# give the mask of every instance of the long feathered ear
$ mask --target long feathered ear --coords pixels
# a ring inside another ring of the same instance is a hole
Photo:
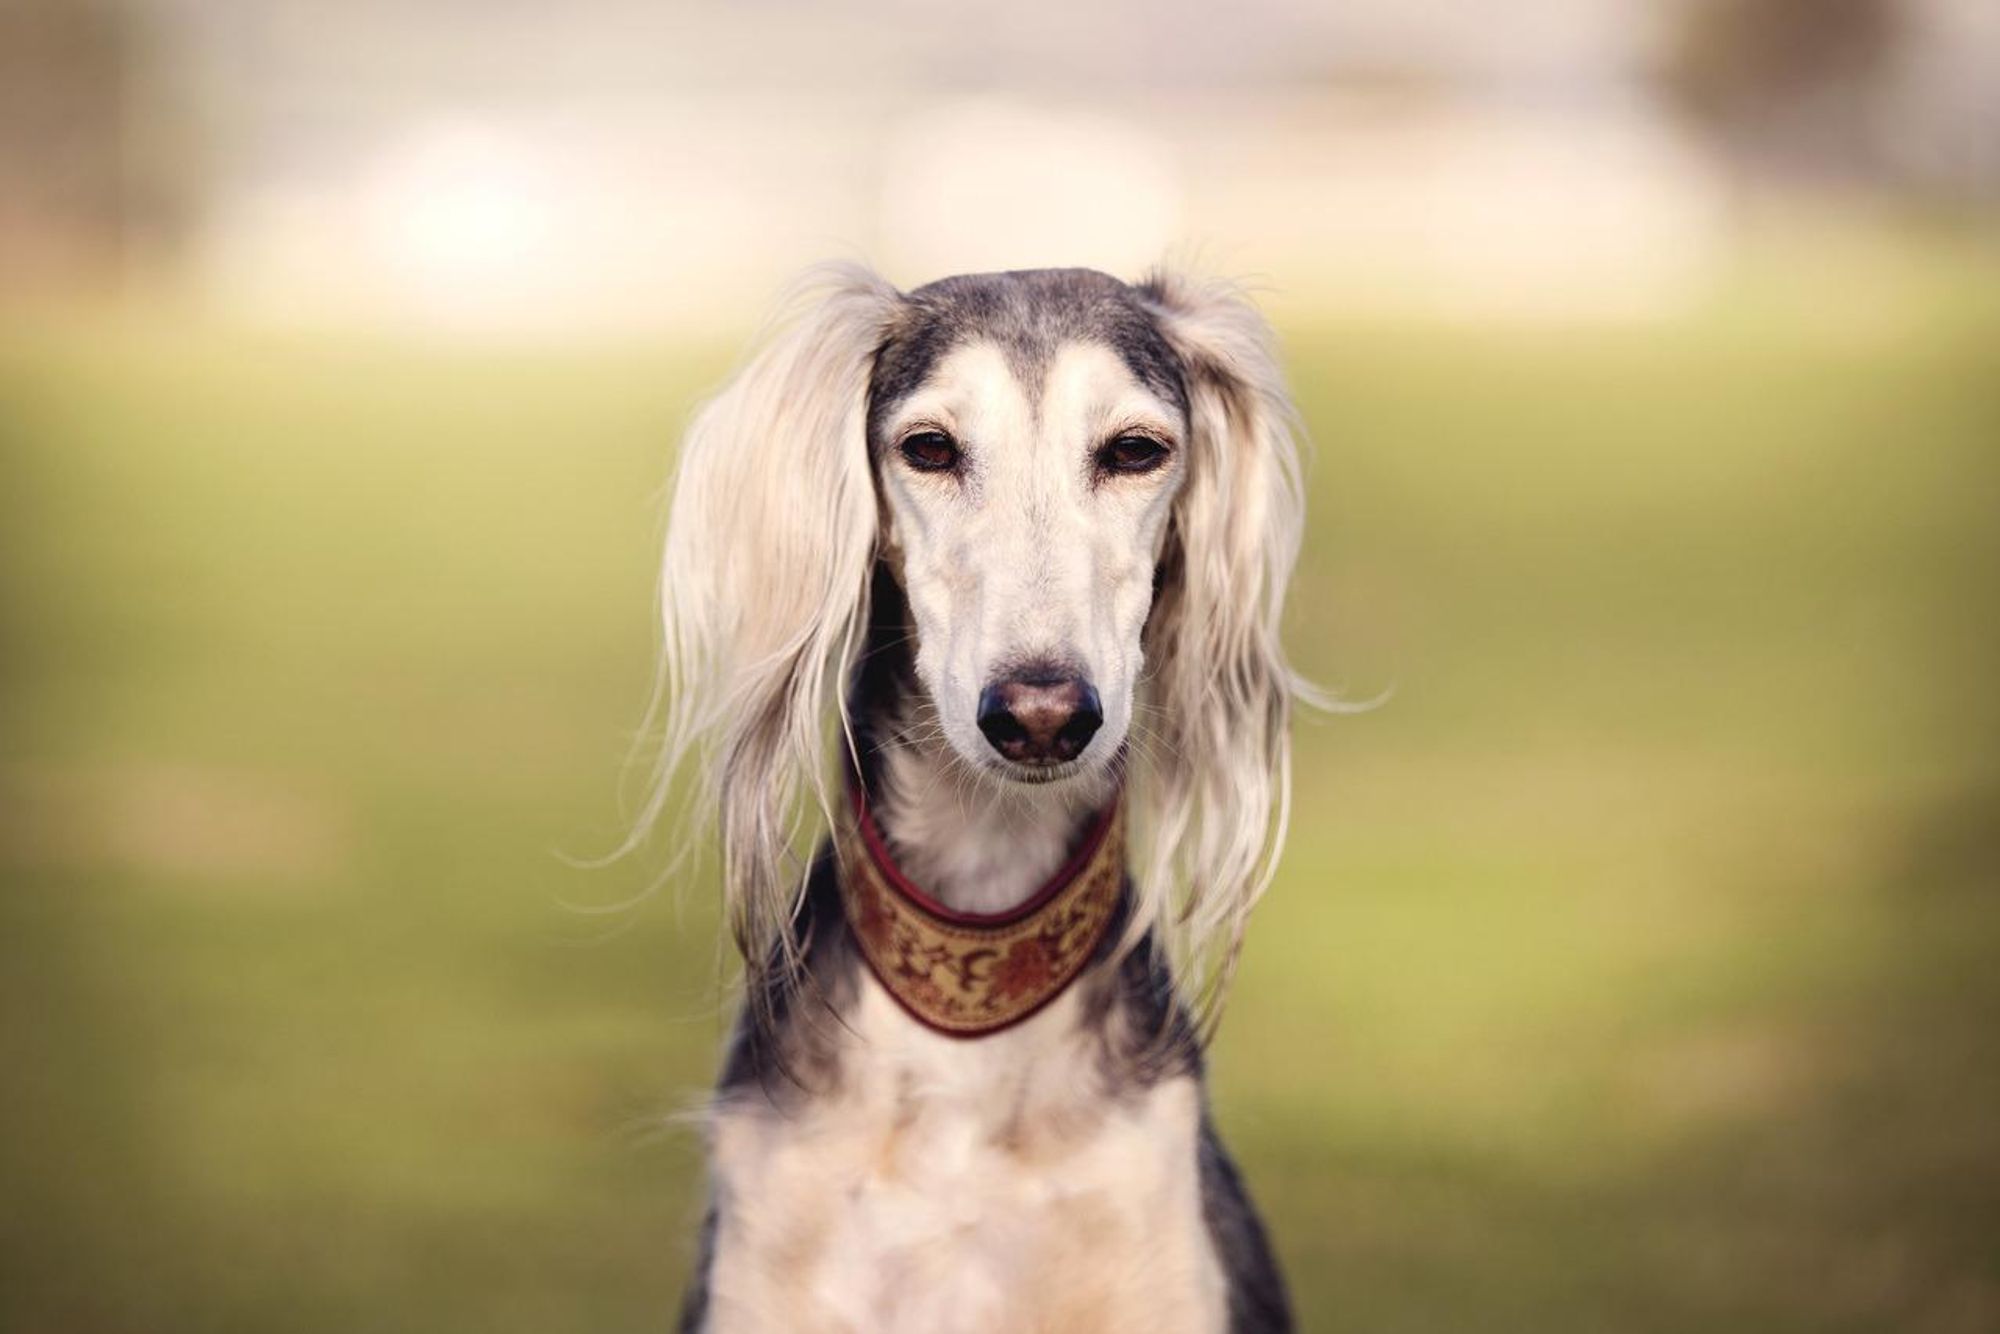
[[[843,691],[867,624],[867,592],[876,539],[877,510],[865,433],[866,400],[873,360],[901,298],[892,286],[857,266],[822,270],[800,289],[797,311],[694,421],[682,445],[663,559],[662,751],[641,829],[658,821],[680,790],[694,819],[717,816],[726,909],[733,932],[753,976],[777,958],[796,960],[791,928],[804,878],[803,840],[831,816],[838,787],[828,741],[849,731]]]
[[[1142,915],[1150,922],[1171,914],[1169,935],[1203,1027],[1212,1026],[1236,961],[1248,915],[1272,878],[1290,813],[1290,706],[1311,691],[1291,670],[1280,640],[1280,618],[1305,519],[1295,417],[1265,320],[1239,292],[1225,285],[1201,285],[1161,272],[1140,286],[1163,333],[1182,361],[1189,402],[1188,473],[1174,510],[1146,640],[1150,715],[1136,794],[1150,827],[1140,850],[1150,901]]]

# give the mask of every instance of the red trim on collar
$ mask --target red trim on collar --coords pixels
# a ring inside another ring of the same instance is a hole
[[[866,796],[857,782],[849,786],[860,834],[875,865],[894,888],[914,906],[943,924],[960,927],[1003,927],[1016,924],[1043,907],[1073,881],[1092,860],[1114,822],[1121,796],[1117,794],[1097,817],[1077,849],[1042,887],[1019,906],[996,913],[972,913],[953,909],[926,893],[903,873],[888,848]]]

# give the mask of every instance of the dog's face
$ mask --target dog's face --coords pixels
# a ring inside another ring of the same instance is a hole
[[[700,759],[718,822],[731,926],[753,967],[796,945],[800,821],[836,820],[842,762],[856,759],[858,704],[920,707],[890,718],[925,743],[939,735],[971,773],[1080,808],[1130,769],[1139,927],[1158,921],[1191,952],[1225,960],[1269,874],[1285,822],[1293,677],[1278,627],[1304,517],[1291,407],[1266,323],[1235,290],[1159,272],[1135,286],[1082,269],[962,276],[905,293],[863,269],[827,271],[816,291],[694,419],[682,448],[662,568],[662,756],[647,818],[676,801],[675,773]],[[865,657],[872,633],[906,631],[914,641],[912,682],[893,657]],[[890,607],[872,597],[884,568],[899,582],[909,624],[883,624]]]
[[[948,743],[965,763],[999,778],[1049,783],[1104,772],[1130,731],[1143,659],[1141,642],[1176,494],[1187,475],[1188,400],[1179,361],[1131,289],[1106,276],[1079,270],[962,277],[917,290],[875,361],[868,410],[868,436],[883,513],[883,547],[904,591],[914,625],[916,670]]]

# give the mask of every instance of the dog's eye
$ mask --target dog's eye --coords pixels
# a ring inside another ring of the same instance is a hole
[[[1107,472],[1122,473],[1145,473],[1156,469],[1166,461],[1169,451],[1165,445],[1149,437],[1137,435],[1125,435],[1116,438],[1100,449],[1097,457],[1100,468]]]
[[[900,441],[899,448],[905,460],[917,471],[936,472],[949,471],[957,465],[960,455],[956,446],[949,436],[940,431],[928,430],[914,433]]]

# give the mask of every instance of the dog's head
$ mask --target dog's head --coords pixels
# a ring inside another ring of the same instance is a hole
[[[851,739],[843,692],[865,638],[870,584],[879,566],[894,579],[908,607],[916,684],[956,762],[973,778],[1024,792],[1104,792],[1132,760],[1146,858],[1141,923],[1181,889],[1191,936],[1233,939],[1270,870],[1287,791],[1287,717],[1296,685],[1279,647],[1278,618],[1303,519],[1290,410],[1263,322],[1239,296],[1160,275],[1134,286],[1086,269],[960,276],[902,293],[868,273],[841,269],[698,417],[684,448],[666,548],[667,772],[705,748],[739,939],[753,961],[784,935],[799,884],[794,845],[816,817],[830,818],[837,768],[829,735]]]

